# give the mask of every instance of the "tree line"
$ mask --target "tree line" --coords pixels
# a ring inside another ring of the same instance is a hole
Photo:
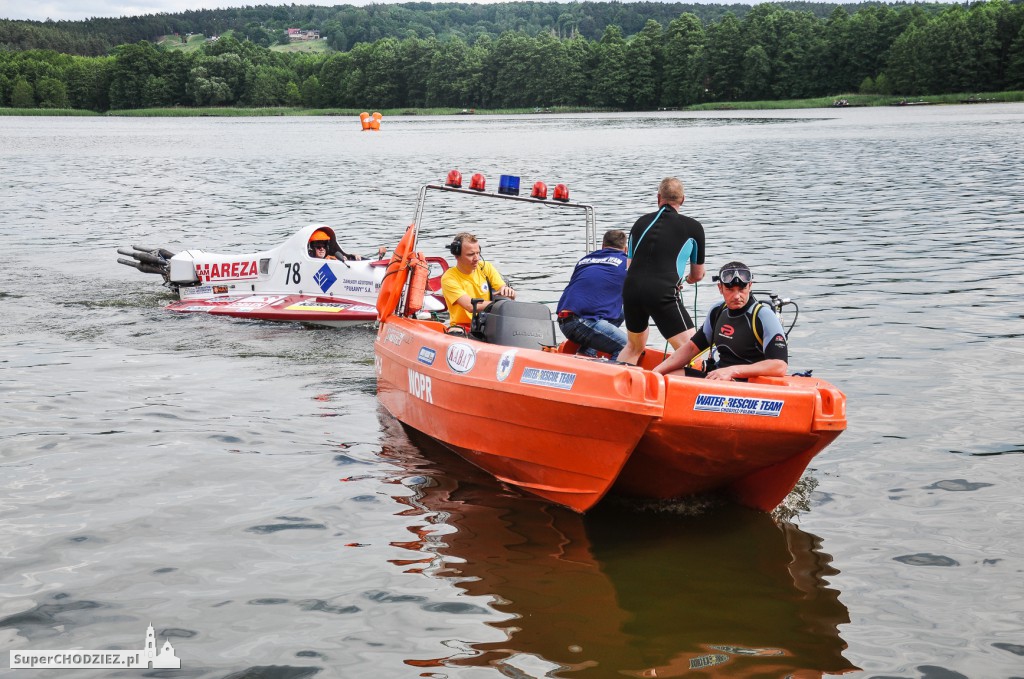
[[[0,106],[74,108],[97,111],[180,106],[299,106],[311,108],[507,108],[571,106],[640,110],[715,102],[816,97],[855,92],[908,95],[1024,89],[1024,4],[989,0],[969,6],[947,5],[935,12],[920,6],[870,5],[851,13],[837,6],[825,17],[772,4],[753,6],[740,18],[729,11],[710,23],[687,11],[662,24],[651,18],[632,36],[612,22],[594,40],[577,33],[507,31],[495,36],[485,33],[473,39],[410,35],[356,43],[347,52],[279,53],[232,33],[191,52],[164,50],[146,41],[118,46],[108,56],[84,57],[47,50],[0,51]]]
[[[118,18],[95,18],[79,21],[16,21],[0,19],[0,50],[46,49],[84,56],[105,56],[113,47],[174,34],[220,35],[228,31],[265,47],[280,41],[286,28],[317,29],[333,50],[346,51],[361,42],[373,42],[390,36],[401,40],[412,35],[423,39],[435,37],[442,41],[455,36],[471,43],[484,34],[496,37],[509,31],[535,36],[547,31],[560,38],[582,37],[598,41],[608,25],[617,25],[626,37],[638,33],[650,18],[664,26],[684,12],[696,15],[704,24],[716,23],[729,11],[741,19],[752,7],[744,4],[702,4],[647,2],[516,2],[477,4],[415,2],[400,4],[376,4],[365,6],[258,5],[227,9],[198,10]],[[811,13],[822,19],[837,6],[826,2],[792,1],[779,3],[785,9]],[[874,3],[859,2],[842,5],[850,13]],[[933,12],[943,5],[926,3],[917,6]]]

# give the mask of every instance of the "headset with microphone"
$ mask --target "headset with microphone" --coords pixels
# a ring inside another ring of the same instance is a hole
[[[448,245],[449,252],[453,255],[457,257],[461,255],[462,251],[462,241],[466,236],[458,236]],[[482,254],[482,247],[479,253],[482,261],[485,261]]]

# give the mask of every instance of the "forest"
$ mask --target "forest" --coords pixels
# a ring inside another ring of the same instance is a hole
[[[631,111],[684,107],[700,103],[791,99],[859,93],[905,95],[1024,90],[1024,3],[990,0],[971,4],[863,4],[845,6],[800,2],[755,5],[689,5],[665,3],[505,3],[490,5],[415,3],[362,7],[266,6],[78,22],[28,22],[0,20],[0,107],[78,109],[98,112],[167,107],[287,107],[358,109],[585,107]],[[287,41],[286,28],[318,29],[330,49],[320,52],[280,52],[270,47]],[[214,35],[195,51],[168,49],[156,43],[163,35]]]

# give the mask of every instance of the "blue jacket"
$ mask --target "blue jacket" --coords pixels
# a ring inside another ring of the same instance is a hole
[[[576,265],[569,282],[559,300],[557,311],[570,311],[578,316],[592,320],[605,320],[619,326],[623,321],[622,302],[622,291],[627,271],[626,263],[627,259],[626,254],[620,250],[612,248],[603,248],[582,258]]]

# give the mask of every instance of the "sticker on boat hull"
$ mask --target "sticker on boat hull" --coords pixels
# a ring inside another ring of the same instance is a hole
[[[432,366],[436,357],[436,350],[425,346],[420,348],[417,358],[419,362],[428,366]]]
[[[181,287],[179,290],[179,295],[182,300],[193,297],[200,297],[215,294],[213,287],[206,285],[208,286],[186,287]]]
[[[376,308],[363,305],[355,305],[350,303],[332,302],[318,302],[314,300],[309,300],[304,302],[298,302],[287,307],[285,309],[289,311],[307,311],[331,313],[338,313],[344,311],[351,313],[372,313],[376,314]]]
[[[312,311],[330,313],[337,313],[343,311],[347,306],[335,303],[324,303],[313,301],[295,303],[284,308],[288,311]]]
[[[409,393],[416,398],[432,404],[432,382],[431,377],[420,373],[409,367],[408,371],[409,389]]]
[[[385,326],[384,341],[391,343],[400,347],[406,338],[404,333],[390,325]]]
[[[344,278],[340,280],[340,285],[341,289],[348,293],[373,294],[373,282],[359,279],[352,279]]]
[[[324,264],[313,276],[314,281],[320,288],[322,292],[326,293],[337,280],[337,276],[333,272],[328,264]]]
[[[194,267],[197,278],[201,282],[209,283],[213,281],[229,279],[252,279],[258,277],[257,265],[255,260],[218,262],[210,263],[195,263]]]
[[[257,311],[273,305],[286,298],[283,296],[264,296],[256,295],[222,303],[218,303],[215,299],[209,303],[218,305],[218,309],[244,313]]]
[[[513,367],[516,353],[516,349],[511,349],[504,352],[500,358],[496,370],[496,377],[499,382],[503,382],[509,375]]]
[[[753,398],[705,394],[699,394],[695,400],[694,410],[698,411],[778,417],[780,416],[784,404],[784,400]]]
[[[461,374],[469,373],[475,366],[476,354],[475,349],[467,343],[457,342],[448,347],[446,355],[446,361],[451,371]]]
[[[519,381],[523,384],[556,388],[566,390],[571,390],[576,377],[575,373],[541,369],[532,367],[526,367]]]

